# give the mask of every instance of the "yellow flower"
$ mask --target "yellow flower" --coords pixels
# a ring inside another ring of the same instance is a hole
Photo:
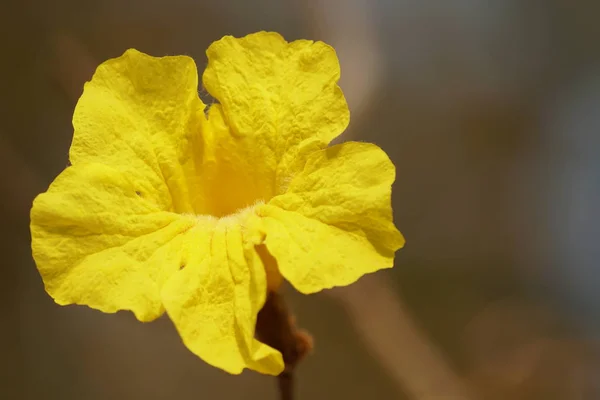
[[[203,85],[218,102],[207,108],[198,97],[198,79],[195,61],[185,56],[154,58],[132,49],[100,65],[91,81],[87,83],[73,115],[74,135],[69,155],[71,163],[34,202],[31,212],[32,251],[46,289],[59,305],[82,304],[108,313],[130,309],[140,321],[152,321],[167,312],[188,348],[208,363],[234,374],[248,368],[267,374],[279,374],[283,368],[282,354],[254,338],[256,318],[270,288],[275,290],[281,275],[303,294],[355,282],[361,275],[392,266],[395,252],[405,241],[393,224],[390,197],[396,170],[386,154],[376,145],[352,142],[329,147],[328,143],[345,129],[350,119],[347,105],[337,82],[341,73],[335,51],[325,43],[302,40],[289,43],[276,33],[261,32],[238,39],[227,36],[212,44],[207,52],[209,62],[203,76]]]

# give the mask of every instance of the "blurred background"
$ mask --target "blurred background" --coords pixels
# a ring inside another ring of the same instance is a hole
[[[600,70],[600,2],[592,0],[461,0],[430,2],[411,0],[238,0],[52,1],[2,1],[0,17],[2,34],[0,152],[0,300],[0,399],[121,400],[186,399],[278,399],[274,379],[247,372],[235,378],[206,365],[186,350],[167,318],[141,325],[127,312],[109,316],[83,307],[59,307],[46,295],[31,256],[28,223],[31,202],[65,166],[72,133],[71,116],[83,85],[99,63],[133,47],[153,55],[189,54],[202,69],[208,44],[226,34],[241,36],[259,30],[277,30],[289,40],[302,38],[322,40],[336,47],[342,66],[341,84],[352,110],[351,126],[340,139],[376,142],[388,152],[398,168],[393,200],[396,223],[407,238],[407,246],[397,254],[396,268],[364,278],[354,286],[302,297],[288,288],[286,295],[302,327],[315,335],[315,351],[298,369],[298,399],[428,399],[600,399],[600,348],[598,344],[600,308]]]

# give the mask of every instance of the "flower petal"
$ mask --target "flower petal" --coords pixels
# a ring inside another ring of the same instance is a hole
[[[263,219],[263,228],[266,234],[265,243],[269,251],[277,260],[281,274],[301,292],[310,293],[335,286],[348,285],[367,273],[393,266],[394,252],[403,246],[404,239],[393,223],[391,204],[391,185],[395,178],[395,168],[385,153],[375,145],[350,142],[313,153],[307,160],[304,170],[295,177],[286,193],[276,197],[257,211]]]
[[[227,150],[227,159],[231,160],[237,174],[246,178],[246,187],[259,187],[259,198],[267,200],[273,196],[284,192],[295,171],[294,167],[301,155],[324,147],[345,129],[349,121],[349,111],[341,90],[337,85],[340,75],[339,65],[334,49],[324,43],[302,40],[288,43],[277,33],[259,32],[239,39],[227,36],[213,43],[207,51],[208,65],[203,76],[204,87],[221,103],[210,108],[209,123],[224,126],[213,139],[216,146]],[[250,165],[253,174],[247,177],[245,173]]]
[[[83,164],[69,167],[59,175],[47,191],[36,198],[31,211],[31,230],[33,255],[48,293],[60,304],[83,304],[105,312],[115,312],[122,309],[132,310],[139,320],[146,321],[153,320],[163,313],[160,295],[161,286],[171,274],[178,270],[184,233],[194,224],[193,220],[163,210],[156,201],[157,197],[146,181],[103,164]]]
[[[198,97],[198,77],[195,63],[191,58],[184,56],[155,58],[132,49],[127,51],[120,57],[106,61],[98,67],[91,81],[86,84],[73,116],[74,136],[70,152],[70,160],[73,165],[90,162],[96,162],[112,166],[126,173],[144,177],[150,185],[161,191],[161,207],[179,212],[192,212],[201,208],[203,200],[195,164],[201,159],[202,145],[200,132],[204,119],[204,105]]]
[[[190,231],[192,237],[187,252],[185,267],[171,277],[162,291],[163,302],[168,314],[175,325],[187,347],[194,353],[210,364],[233,374],[240,374],[245,367],[262,373],[276,375],[282,372],[284,366],[281,353],[254,339],[257,314],[266,301],[267,281],[264,267],[254,248],[254,241],[248,238],[248,223],[244,222],[244,229],[235,217],[219,219],[205,219]]]

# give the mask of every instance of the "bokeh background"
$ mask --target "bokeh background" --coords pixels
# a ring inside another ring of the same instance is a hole
[[[226,34],[240,36],[259,30],[277,30],[289,40],[304,38],[327,41],[337,49],[342,67],[342,84],[352,111],[351,126],[341,139],[377,142],[390,154],[399,171],[393,198],[396,222],[408,240],[393,269],[367,277],[353,286],[304,297],[288,289],[286,295],[300,323],[316,337],[316,350],[298,369],[298,399],[416,399],[544,399],[600,399],[600,349],[598,342],[600,307],[600,131],[600,2],[592,0],[459,0],[432,2],[411,0],[237,0],[53,1],[2,1],[0,17],[2,37],[0,147],[0,399],[121,400],[190,399],[277,399],[275,381],[249,372],[236,378],[209,367],[186,350],[167,318],[143,325],[126,312],[108,316],[84,307],[59,307],[46,295],[30,254],[29,209],[32,201],[66,165],[72,130],[70,119],[84,82],[90,78],[97,64],[132,47],[154,55],[189,54],[203,67],[206,45]]]

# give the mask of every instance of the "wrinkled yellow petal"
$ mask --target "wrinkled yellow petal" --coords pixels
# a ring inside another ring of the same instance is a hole
[[[60,175],[47,192],[36,198],[31,214],[32,247],[35,259],[49,294],[60,304],[85,304],[106,312],[129,309],[141,320],[152,320],[163,312],[159,291],[167,277],[177,270],[183,232],[191,226],[190,220],[172,212],[185,213],[201,210],[205,203],[197,171],[202,159],[201,127],[204,122],[203,105],[197,94],[198,80],[195,63],[188,57],[152,57],[134,50],[129,50],[120,57],[107,61],[99,66],[91,81],[86,84],[73,116],[74,136],[70,152],[71,166]]]
[[[112,166],[127,174],[132,174],[144,179],[149,186],[160,192],[156,199],[163,208],[182,213],[187,212],[202,211],[204,196],[197,171],[203,148],[201,137],[204,105],[198,97],[198,77],[195,63],[190,57],[182,56],[155,58],[132,49],[127,51],[120,57],[106,61],[98,67],[91,81],[86,84],[73,116],[74,135],[70,153],[71,164],[95,162]]]
[[[313,153],[308,159],[303,171],[296,175],[285,194],[276,197],[257,211],[263,219],[263,228],[266,234],[265,243],[269,251],[277,260],[281,274],[301,292],[310,293],[335,286],[347,285],[354,282],[364,274],[393,266],[394,252],[404,245],[404,239],[393,223],[391,204],[391,185],[395,178],[395,168],[385,153],[375,145],[350,142]]]
[[[73,303],[87,305],[105,312],[115,312],[122,309],[133,311],[137,318],[143,321],[155,319],[163,313],[160,295],[161,286],[171,274],[178,270],[183,233],[193,225],[193,220],[163,210],[156,202],[156,196],[147,191],[147,182],[103,164],[84,164],[70,167],[57,177],[46,193],[41,194],[35,199],[31,213],[31,230],[33,255],[48,293],[61,305]]]
[[[284,192],[296,171],[302,167],[306,154],[324,147],[345,129],[349,120],[349,111],[342,93],[337,84],[340,74],[339,64],[334,49],[321,42],[302,40],[289,43],[276,33],[259,32],[239,39],[227,36],[212,44],[207,51],[208,65],[203,76],[204,87],[221,103],[211,106],[208,124],[213,135],[206,139],[216,162],[215,181],[228,183],[212,193],[222,202],[219,214],[225,215],[259,200],[268,201],[271,197]]]
[[[233,374],[240,374],[245,367],[262,373],[276,375],[282,371],[284,366],[281,353],[255,339],[254,334],[257,315],[266,300],[267,284],[265,270],[255,249],[248,222],[236,215],[221,219],[199,218],[198,225],[189,231],[184,267],[170,278],[162,292],[163,301],[169,316],[174,323],[187,347],[194,353],[210,364]]]

